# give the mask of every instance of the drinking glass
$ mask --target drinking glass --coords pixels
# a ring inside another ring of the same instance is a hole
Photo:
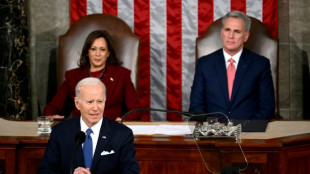
[[[38,128],[38,133],[50,133],[51,131],[51,122],[49,118],[50,117],[44,116],[40,116],[37,118]]]

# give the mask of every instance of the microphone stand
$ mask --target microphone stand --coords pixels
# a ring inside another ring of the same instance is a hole
[[[74,158],[78,149],[78,146],[82,144],[85,140],[86,136],[84,132],[82,131],[78,132],[77,132],[75,136],[75,146],[71,161],[70,170],[70,174],[73,174],[73,168]]]

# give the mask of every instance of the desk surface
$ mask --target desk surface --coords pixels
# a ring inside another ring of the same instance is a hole
[[[308,134],[310,133],[310,121],[271,121],[267,127],[266,132],[244,132],[240,135],[242,139],[270,139],[275,138],[286,137],[295,135]],[[29,136],[34,137],[39,135],[37,132],[37,123],[34,121],[13,121],[0,118],[0,136]],[[131,126],[132,125],[156,126],[163,125],[186,125],[186,122],[125,122],[124,124]]]

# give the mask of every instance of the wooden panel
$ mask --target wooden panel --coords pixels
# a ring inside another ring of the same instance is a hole
[[[288,160],[288,168],[287,173],[302,174],[309,174],[310,172],[310,157],[302,157],[300,158],[292,158]]]
[[[45,149],[43,148],[32,148],[34,149],[28,148],[18,149],[18,161],[17,166],[19,173],[20,174],[35,174],[39,166],[41,160],[43,156]]]
[[[181,161],[183,162],[177,161],[154,161],[150,160],[150,161],[139,160],[140,172],[142,174],[153,174],[151,173],[165,174],[207,174],[209,173],[206,169],[203,162],[199,162]]]
[[[17,171],[15,170],[16,154],[16,150],[18,142],[14,138],[10,137],[0,137],[0,154],[1,164],[0,162],[1,167],[4,171],[4,173],[9,174],[13,174]]]
[[[158,173],[162,174],[171,173],[178,173],[182,174],[193,173],[208,173],[196,144],[193,138],[188,136],[170,136],[146,135],[144,136],[135,136],[135,142],[136,154],[140,168],[141,174]],[[249,164],[245,172],[242,172],[247,174],[272,173],[288,174],[295,173],[310,173],[310,134],[300,134],[298,135],[267,139],[243,139],[241,145]],[[45,136],[19,137],[0,136],[0,164],[5,170],[5,174],[29,174],[36,173],[37,168],[44,153],[49,137]],[[215,159],[221,159],[221,166],[241,165],[244,162],[239,147],[233,142],[222,139],[223,140],[209,140],[204,143],[209,156],[208,161],[216,163]]]
[[[299,146],[299,148],[290,147],[286,149],[285,150],[286,156],[288,160],[286,164],[287,165],[286,170],[287,168],[287,173],[301,174],[310,173],[310,149],[309,145],[306,144],[308,143],[304,143],[304,144]]]
[[[29,137],[25,137],[21,138],[20,136],[20,141],[19,148],[17,151],[18,157],[17,162],[18,160],[17,166],[19,173],[20,174],[35,174],[40,164],[40,162],[44,154],[47,144],[49,137],[45,136],[40,136],[42,137],[35,137],[37,138]]]
[[[15,155],[16,157],[15,153],[15,149],[6,149],[4,150],[0,150],[1,158],[0,156],[1,161],[0,166],[1,164],[0,168],[2,168],[5,172],[6,173],[10,174],[10,173],[14,174],[15,172],[15,160],[16,162]]]

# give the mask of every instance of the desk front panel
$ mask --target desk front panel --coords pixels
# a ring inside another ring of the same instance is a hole
[[[249,166],[245,173],[281,173],[285,174],[292,173],[310,173],[310,133],[299,134],[281,137],[264,139],[263,137],[268,135],[258,134],[258,138],[249,138],[250,134],[246,134],[246,138],[242,140],[241,146],[249,163]],[[136,154],[140,167],[141,174],[160,173],[160,174],[171,173],[183,174],[192,173],[208,173],[195,142],[193,138],[189,136],[146,135],[135,135],[135,140]],[[42,157],[49,138],[48,136],[44,136],[36,135],[35,130],[30,130],[34,132],[27,133],[27,136],[21,136],[22,132],[18,132],[18,136],[12,136],[2,135],[0,130],[0,167],[4,169],[6,174],[30,174],[35,173]],[[220,156],[225,157],[223,161],[223,165],[229,165],[235,162],[241,161],[240,152],[236,144],[232,144],[214,141],[210,149],[216,152]],[[27,125],[31,124],[27,121]]]
[[[0,135],[0,174],[2,170],[3,171],[6,173],[14,173],[16,172],[15,168],[16,158],[16,150],[19,142],[13,137],[1,137]]]

